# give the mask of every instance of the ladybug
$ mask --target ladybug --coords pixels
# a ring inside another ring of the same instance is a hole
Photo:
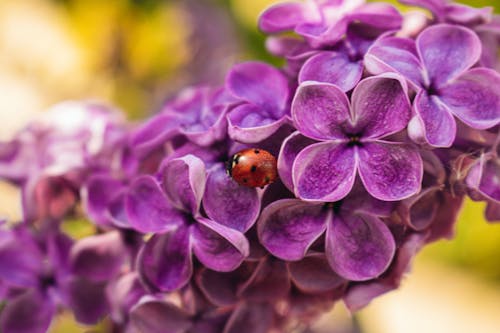
[[[276,159],[272,154],[265,150],[254,148],[249,148],[234,154],[227,164],[227,172],[238,184],[249,187],[263,187],[275,181],[278,176],[277,169],[277,163]]]

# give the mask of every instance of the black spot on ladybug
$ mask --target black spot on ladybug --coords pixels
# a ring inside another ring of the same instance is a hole
[[[255,172],[257,169],[258,168],[254,165],[252,165],[250,170],[251,172]]]
[[[259,154],[260,152],[260,150],[256,149],[254,151],[255,154]]]
[[[248,181],[247,177],[246,179],[245,177],[243,180],[244,183],[247,183]]]

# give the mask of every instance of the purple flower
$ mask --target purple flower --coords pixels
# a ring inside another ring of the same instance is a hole
[[[376,74],[386,72],[397,72],[405,76],[417,93],[414,102],[414,109],[416,113],[409,126],[409,134],[414,140],[427,143],[436,147],[451,147],[456,135],[456,125],[453,115],[469,126],[478,129],[491,128],[500,122],[500,89],[500,75],[493,70],[482,68],[470,69],[479,59],[481,48],[479,39],[472,31],[462,27],[442,24],[427,28],[415,40],[392,37],[382,38],[371,47],[365,58],[365,65],[369,71]]]
[[[406,85],[398,75],[384,75],[364,79],[354,90],[350,103],[348,97],[336,86],[324,83],[304,82],[298,89],[292,105],[292,115],[296,127],[303,135],[322,142],[309,145],[296,156],[292,169],[294,192],[302,199],[312,201],[336,201],[345,197],[350,191],[358,173],[367,191],[376,198],[383,200],[400,200],[415,194],[420,190],[422,175],[422,162],[417,150],[409,144],[381,140],[405,128],[410,117],[410,106],[406,93]]]
[[[289,99],[290,93],[288,80],[279,70],[267,64],[256,62],[249,62],[235,65],[227,76],[226,83],[226,87],[229,92],[241,102],[232,109],[227,115],[228,123],[228,134],[233,140],[246,143],[254,143],[262,141],[270,136],[274,133],[285,123],[289,122]]]
[[[158,183],[155,178],[147,175],[141,176],[133,181],[125,200],[126,211],[131,226],[142,232],[156,234],[143,246],[138,259],[138,268],[142,278],[151,288],[166,291],[175,290],[185,285],[191,277],[193,267],[192,252],[207,267],[220,271],[229,271],[238,267],[249,251],[248,241],[243,234],[253,223],[252,221],[241,221],[238,216],[226,216],[219,211],[206,210],[207,218],[200,213],[201,201],[205,192],[205,184],[214,180],[206,179],[205,166],[200,159],[190,154],[183,157],[170,160],[164,165],[161,172],[162,184]],[[225,194],[216,193],[223,199]],[[248,217],[255,219],[252,212]],[[214,222],[213,217],[219,220]],[[218,204],[231,204],[221,202]]]
[[[336,204],[309,203],[294,199],[279,200],[269,205],[264,209],[258,222],[258,233],[260,242],[273,255],[287,261],[294,261],[302,259],[320,236],[326,232],[324,243],[326,257],[333,271],[347,280],[360,281],[376,278],[384,272],[391,262],[396,249],[394,239],[388,227],[378,216],[387,214],[388,203],[384,203],[365,195],[357,194]]]

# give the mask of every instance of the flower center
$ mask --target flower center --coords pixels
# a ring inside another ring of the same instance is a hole
[[[349,138],[348,144],[346,144],[350,147],[358,146],[362,146],[361,137],[359,134],[354,134],[356,135],[349,135],[348,140]]]

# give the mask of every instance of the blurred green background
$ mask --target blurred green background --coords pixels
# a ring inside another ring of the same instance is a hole
[[[37,114],[52,104],[65,99],[95,99],[119,106],[133,119],[141,119],[158,110],[164,100],[186,85],[199,84],[216,84],[222,82],[227,70],[233,63],[248,59],[259,59],[276,63],[264,50],[264,37],[256,28],[257,15],[268,5],[277,1],[265,0],[108,0],[0,0],[0,115],[2,123],[1,139],[6,139]],[[486,224],[482,214],[485,205],[468,201],[464,208],[453,240],[439,242],[427,247],[419,257],[408,282],[409,287],[403,286],[401,295],[383,297],[360,314],[361,325],[366,332],[416,332],[468,332],[469,327],[480,328],[476,332],[500,332],[500,319],[495,319],[500,308],[500,225]],[[14,219],[19,215],[16,190],[5,184],[0,184],[0,213]],[[70,315],[59,317],[51,332],[73,332],[106,331],[106,323],[99,328],[80,327],[74,323]],[[500,12],[500,0],[463,1],[474,6],[494,6],[496,12]],[[438,331],[436,321],[430,331],[422,326],[421,315],[445,324]],[[338,326],[347,313],[341,312],[328,317],[335,319]],[[319,328],[314,332],[334,332]]]

